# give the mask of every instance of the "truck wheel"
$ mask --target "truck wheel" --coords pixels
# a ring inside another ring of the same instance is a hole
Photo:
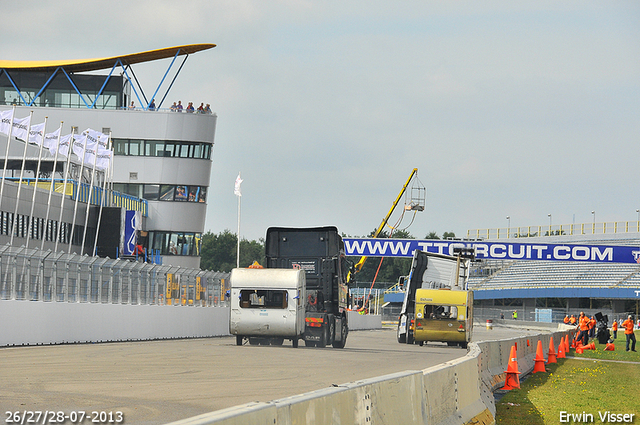
[[[310,347],[314,347],[316,346],[316,342],[314,341],[309,341],[305,340],[305,346]]]
[[[278,346],[283,345],[284,339],[285,338],[272,338],[270,342],[272,344],[270,345]]]
[[[466,342],[461,342],[460,344],[461,348],[466,349],[468,347],[468,343]]]
[[[406,343],[409,344],[414,344],[414,337],[408,329],[406,336]]]
[[[293,348],[298,348],[299,344],[299,341],[297,337],[295,338],[293,338],[292,341]]]
[[[401,333],[400,330],[400,325],[398,325],[397,332],[397,339],[398,343],[402,343],[402,344],[406,343],[406,333]]]
[[[346,320],[343,318],[341,321],[341,339],[338,341],[333,340],[332,346],[335,348],[344,348],[346,344],[346,342],[348,331]]]
[[[420,341],[419,343],[419,347],[420,345],[421,347],[424,345],[424,341]]]
[[[240,335],[236,335],[236,344],[237,346],[241,346],[243,343],[243,337]]]
[[[454,346],[458,345],[458,343],[450,341],[447,341],[447,346]]]
[[[320,340],[317,344],[318,347],[321,348],[325,348],[327,344],[327,328],[324,328],[322,332]]]
[[[249,337],[249,344],[252,345],[259,345],[260,343],[260,339],[258,338],[253,337]]]

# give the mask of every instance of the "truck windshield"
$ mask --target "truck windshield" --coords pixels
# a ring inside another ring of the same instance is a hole
[[[240,304],[241,308],[274,308],[285,309],[288,305],[288,295],[286,290],[249,290],[245,289],[240,291]]]

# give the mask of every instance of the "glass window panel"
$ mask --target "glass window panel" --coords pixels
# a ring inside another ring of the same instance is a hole
[[[202,158],[202,144],[198,144],[194,146],[194,150],[193,157],[198,159]]]
[[[138,140],[131,140],[129,143],[129,155],[134,156],[138,156],[144,153],[141,150],[142,141]]]
[[[197,202],[198,197],[199,187],[197,186],[189,186],[188,189],[188,202]]]
[[[143,198],[149,200],[158,200],[159,196],[159,193],[160,185],[154,184],[145,184],[144,187],[143,194]]]
[[[175,195],[174,201],[187,201],[188,194],[187,193],[187,186],[176,186]]]
[[[164,201],[173,201],[174,199],[175,186],[169,185],[161,185],[160,190],[159,200]]]
[[[207,202],[206,201],[206,194],[207,188],[205,187],[200,187],[199,189],[198,198],[198,202],[203,203]]]
[[[114,151],[115,155],[126,155],[126,140],[118,139],[114,139],[116,140],[113,140]]]

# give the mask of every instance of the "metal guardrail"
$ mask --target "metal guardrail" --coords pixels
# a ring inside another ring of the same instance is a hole
[[[165,305],[218,306],[224,303],[222,291],[230,273],[207,271],[118,259],[85,256],[5,245],[0,248],[0,300],[19,300],[53,302],[68,302],[143,305]]]
[[[484,229],[473,229],[467,231],[467,239],[508,239],[532,237],[549,236],[586,235],[595,235],[625,233],[640,233],[640,221],[627,221],[623,222],[615,222],[587,223],[564,225],[531,226]]]

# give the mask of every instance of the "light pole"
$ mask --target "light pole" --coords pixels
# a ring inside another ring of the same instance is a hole
[[[591,212],[593,216],[593,229],[592,233],[595,234],[595,230],[596,220],[595,211],[591,211]]]
[[[551,235],[552,220],[552,216],[549,212],[548,216],[549,218],[549,235]]]
[[[510,236],[510,216],[506,216],[506,218],[508,221],[508,239]],[[640,219],[639,220],[640,222]]]

